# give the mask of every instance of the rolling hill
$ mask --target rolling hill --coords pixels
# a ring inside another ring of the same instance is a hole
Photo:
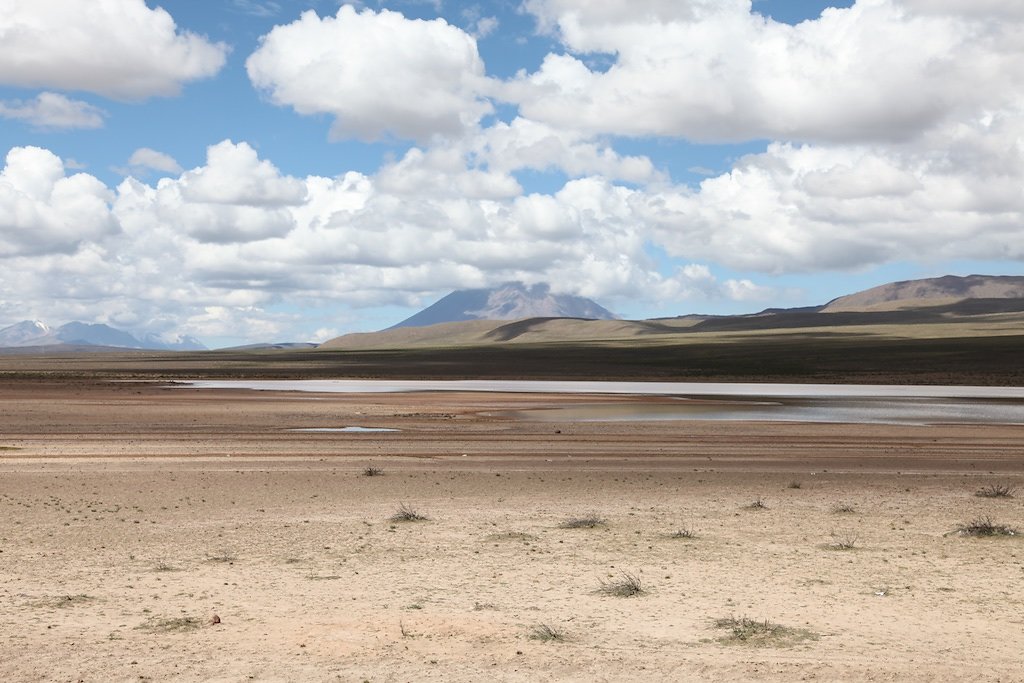
[[[967,300],[985,299],[990,300],[1005,300],[1024,299],[1024,276],[1013,276],[968,275],[963,277],[951,276],[897,282],[883,285],[835,299],[821,308],[821,312],[830,313],[834,312],[900,310],[955,304]]]

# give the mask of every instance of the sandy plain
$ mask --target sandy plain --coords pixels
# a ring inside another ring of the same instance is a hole
[[[728,422],[535,422],[495,416],[503,411],[623,398],[441,393],[386,395],[289,394],[168,388],[157,383],[36,380],[4,381],[0,396],[0,681],[442,681],[929,680],[1024,681],[1024,544],[1021,537],[973,538],[952,533],[958,524],[984,517],[1024,529],[1024,428],[1017,426],[901,426]],[[731,617],[786,627],[764,637],[715,625]],[[625,598],[600,592],[629,574],[639,579],[644,593]],[[388,433],[301,432],[292,430],[346,426],[394,428]],[[1017,487],[1016,498],[983,498],[975,492],[993,483]],[[430,519],[404,523],[389,519],[404,503]],[[562,528],[565,521],[594,514],[605,522],[593,528]]]

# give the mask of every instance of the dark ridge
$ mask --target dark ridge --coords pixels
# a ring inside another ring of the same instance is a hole
[[[807,333],[795,332],[756,337],[740,337],[705,342],[696,340],[680,344],[611,345],[605,344],[496,344],[476,347],[365,351],[325,349],[272,351],[138,352],[85,353],[56,355],[0,354],[0,377],[4,379],[72,378],[176,380],[193,378],[284,379],[344,378],[421,379],[594,379],[650,381],[725,381],[1024,386],[1024,334],[933,339],[891,338],[835,331]]]
[[[779,313],[727,316],[709,318],[681,331],[699,332],[716,331],[752,331],[768,329],[788,329],[825,326],[876,325],[886,324],[905,325],[945,322],[950,315],[989,315],[1003,313],[1024,312],[1024,299],[1010,298],[979,299],[967,299],[951,304],[890,311],[844,311],[823,313],[798,311],[791,309]]]

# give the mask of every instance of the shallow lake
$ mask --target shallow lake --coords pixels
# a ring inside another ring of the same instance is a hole
[[[587,394],[669,397],[672,401],[655,403],[629,402],[594,405],[567,405],[545,409],[508,411],[497,414],[516,418],[551,421],[743,420],[917,424],[947,423],[1024,424],[1024,387],[921,386],[657,382],[435,380],[226,380],[188,382],[193,388],[332,393],[394,393],[435,391]]]

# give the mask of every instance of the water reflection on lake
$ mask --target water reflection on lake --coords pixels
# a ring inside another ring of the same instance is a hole
[[[333,393],[394,393],[435,391],[490,392],[623,395],[668,397],[672,400],[570,405],[530,410],[506,411],[495,415],[549,421],[746,420],[920,424],[939,423],[1024,424],[1024,387],[999,387],[788,384],[655,382],[436,380],[321,380],[209,381],[190,381],[189,386],[208,389],[239,389]]]
[[[495,415],[532,420],[554,422],[700,420],[725,420],[900,424],[972,423],[981,424],[1024,424],[1024,401],[967,399],[923,399],[903,398],[857,399],[835,397],[821,400],[782,400],[769,402],[736,400],[707,402],[687,401],[671,404],[646,405],[640,402],[593,405],[584,405],[500,412]]]

